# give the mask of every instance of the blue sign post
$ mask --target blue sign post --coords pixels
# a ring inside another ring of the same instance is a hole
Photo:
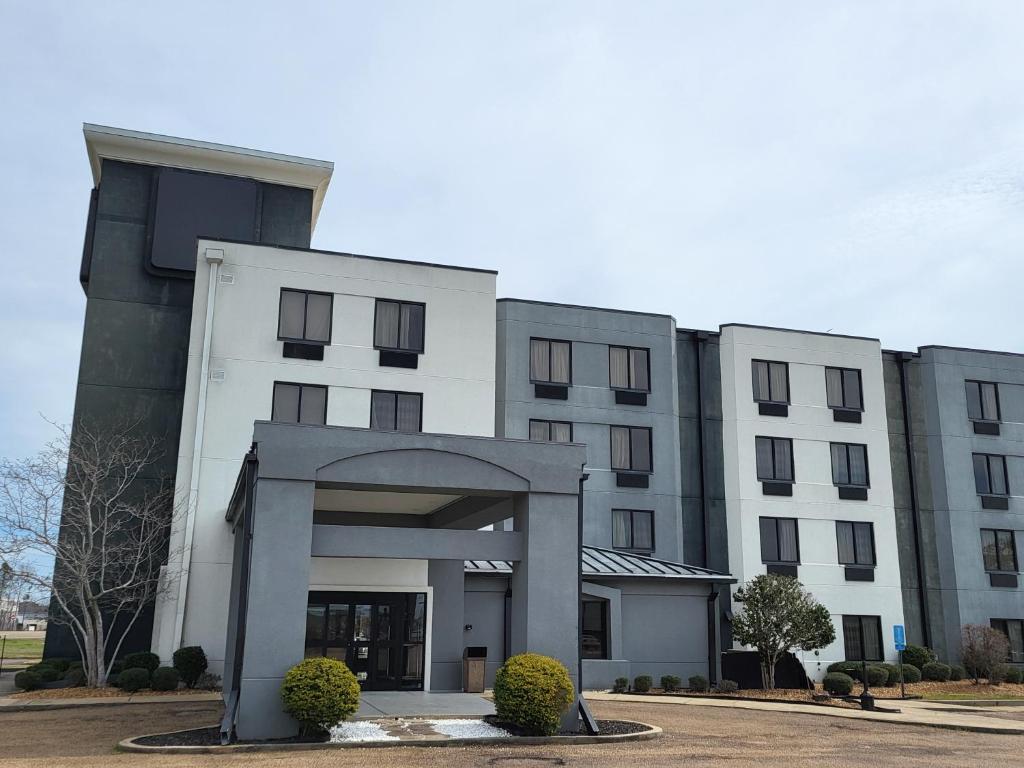
[[[895,648],[898,652],[898,658],[900,679],[901,699],[905,699],[905,685],[903,673],[903,653],[906,648],[906,638],[904,625],[893,625],[893,632]]]

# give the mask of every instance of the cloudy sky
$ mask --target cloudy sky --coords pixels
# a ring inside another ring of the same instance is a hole
[[[314,238],[314,247],[499,269],[499,295],[672,313],[681,326],[713,328],[724,322],[745,322],[876,336],[889,348],[945,343],[1024,352],[1021,305],[1024,229],[1024,2],[1004,2],[616,2],[209,2],[88,3],[0,0],[0,260],[0,316],[5,340],[0,362],[0,457],[34,452],[49,433],[39,414],[61,422],[71,417],[85,300],[76,279],[91,180],[80,129],[85,121],[333,160],[336,170]]]

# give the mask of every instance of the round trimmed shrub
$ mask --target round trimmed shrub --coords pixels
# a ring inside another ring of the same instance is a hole
[[[910,664],[920,670],[927,664],[937,660],[936,654],[929,648],[912,644],[908,644],[903,652],[903,660],[904,664]]]
[[[612,689],[612,693],[624,693],[628,691],[629,681],[627,677],[619,677],[615,679]]]
[[[1021,683],[1024,676],[1020,667],[1011,666],[1007,666],[1005,672],[1005,682],[1015,684]]]
[[[189,646],[180,648],[173,653],[172,660],[174,669],[178,671],[181,681],[189,688],[194,688],[200,676],[207,670],[208,660],[201,646]]]
[[[107,680],[107,685],[114,688],[120,688],[120,673],[108,673]]]
[[[42,663],[56,668],[62,676],[68,669],[72,663],[70,659],[55,657],[44,659]]]
[[[68,687],[81,687],[85,686],[87,679],[84,671],[81,666],[75,667],[73,666],[68,669],[63,678],[66,683],[68,683]]]
[[[869,687],[883,687],[887,685],[889,675],[888,670],[883,667],[876,665],[867,666],[867,680]]]
[[[40,688],[43,682],[39,675],[35,672],[26,669],[17,673],[14,678],[14,683],[16,687],[24,691],[30,691]]]
[[[950,666],[950,674],[949,681],[959,681],[964,679],[967,673],[962,664],[954,664]]]
[[[28,668],[27,671],[31,671],[38,676],[42,683],[50,683],[62,679],[62,673],[58,668],[47,663],[40,663]]]
[[[853,688],[854,680],[850,676],[842,672],[832,672],[825,675],[822,683],[823,689],[832,695],[838,696],[849,695]]]
[[[126,669],[118,675],[117,687],[123,690],[133,693],[150,686],[150,672],[144,668],[138,667],[134,667]]]
[[[138,652],[127,655],[124,660],[123,669],[126,670],[136,668],[144,669],[151,674],[160,666],[160,659],[157,654],[149,652]]]
[[[322,733],[353,715],[359,707],[360,689],[356,677],[343,662],[325,657],[306,658],[287,672],[281,687],[281,695],[285,711],[299,722],[303,735],[311,736]]]
[[[912,664],[904,663],[903,666],[904,683],[917,683],[921,681],[921,672],[919,668]]]
[[[118,674],[124,670],[125,668],[123,660],[114,660],[108,667],[108,674]]]
[[[176,669],[169,667],[159,667],[153,672],[151,680],[151,686],[154,691],[172,691],[177,690],[180,680],[180,675]]]
[[[707,679],[703,676],[699,675],[689,677],[688,682],[688,688],[692,691],[701,692],[705,692],[709,691],[709,684]]]
[[[633,684],[633,689],[635,692],[646,693],[650,691],[653,685],[653,678],[649,675],[640,675],[635,678]]]
[[[678,676],[670,675],[663,675],[660,680],[661,687],[663,691],[669,693],[678,691],[681,687],[681,680]]]
[[[496,713],[499,720],[515,724],[529,733],[540,735],[553,735],[559,730],[561,718],[574,701],[574,689],[568,672],[564,665],[555,659],[535,653],[523,653],[509,658],[498,670],[493,689]],[[647,676],[647,685],[649,690],[651,678]]]
[[[938,662],[930,662],[921,667],[921,674],[923,680],[932,681],[944,682],[950,680],[951,669],[948,665]]]
[[[887,678],[886,682],[882,684],[887,687],[894,686],[899,684],[899,672],[898,665],[887,663],[877,663],[873,666],[884,668],[887,672]]]
[[[717,690],[721,693],[734,693],[739,690],[739,686],[737,682],[732,680],[724,679],[717,684]]]

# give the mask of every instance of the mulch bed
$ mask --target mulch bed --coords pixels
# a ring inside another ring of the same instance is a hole
[[[597,720],[599,728],[599,735],[619,735],[643,732],[648,730],[649,726],[634,722],[613,720]],[[501,721],[494,715],[484,716],[483,720],[489,724],[507,731],[513,735],[522,737],[535,736],[536,734],[529,732],[514,724]],[[555,735],[562,736],[589,736],[585,731],[577,731],[561,730]]]

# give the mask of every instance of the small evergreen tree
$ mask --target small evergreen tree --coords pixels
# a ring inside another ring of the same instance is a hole
[[[734,618],[732,626],[734,638],[740,643],[756,648],[759,654],[763,688],[775,689],[775,668],[778,661],[786,652],[795,649],[810,651],[824,647],[834,642],[836,635],[828,610],[811,596],[794,577],[769,574],[755,577],[737,590],[734,600],[742,606],[742,611]]]

